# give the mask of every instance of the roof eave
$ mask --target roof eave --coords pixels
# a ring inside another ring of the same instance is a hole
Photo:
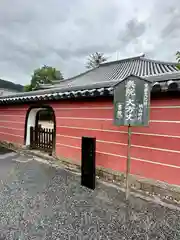
[[[113,96],[114,90],[114,86],[110,86],[108,87],[95,88],[89,89],[85,89],[72,91],[60,92],[56,92],[51,94],[39,95],[30,96],[18,97],[11,97],[1,98],[0,101],[0,105],[8,104],[23,103],[33,102],[40,101],[55,101],[59,100],[76,99],[81,98],[98,97]],[[180,81],[173,81],[169,80],[171,81],[159,83],[157,82],[153,83],[151,91],[152,93],[163,92],[180,92]],[[172,88],[172,84],[173,82],[173,86]]]

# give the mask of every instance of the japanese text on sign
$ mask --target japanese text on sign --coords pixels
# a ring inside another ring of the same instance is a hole
[[[118,103],[117,110],[117,118],[120,119],[123,117],[122,108],[122,104]]]
[[[138,121],[142,121],[143,113],[143,104],[139,104],[138,111]]]
[[[129,80],[126,85],[126,95],[125,93],[126,97],[125,110],[126,121],[132,121],[133,119],[133,115],[135,114],[133,114],[135,110],[135,100],[134,102],[135,96],[135,82],[133,80]]]
[[[146,108],[148,104],[148,85],[146,82],[144,85],[144,96],[143,103]]]
[[[117,84],[114,89],[114,121],[115,125],[120,126],[147,126],[149,123],[149,110],[150,90],[151,82],[147,80],[134,76],[130,76],[125,79]]]

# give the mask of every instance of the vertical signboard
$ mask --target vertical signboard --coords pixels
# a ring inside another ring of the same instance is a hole
[[[149,112],[150,94],[151,82],[148,81],[135,76],[129,76],[129,77],[119,83],[115,86],[114,93],[114,124],[117,126],[148,126],[149,122]]]
[[[150,100],[150,96],[151,82],[136,76],[131,75],[125,79],[117,84],[114,88],[114,124],[117,126],[128,126],[128,144],[127,155],[126,178],[126,199],[128,199],[129,191],[129,180],[128,180],[130,172],[130,162],[131,132],[131,126],[149,126],[149,114]]]

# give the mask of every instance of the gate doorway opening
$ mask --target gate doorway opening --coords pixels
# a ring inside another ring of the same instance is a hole
[[[29,147],[31,149],[38,150],[49,153],[51,156],[53,152],[55,152],[56,131],[56,123],[55,114],[53,108],[49,106],[43,106],[41,107],[32,107],[28,110],[26,118],[25,145]]]

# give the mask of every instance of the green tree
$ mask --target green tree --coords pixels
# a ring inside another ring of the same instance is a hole
[[[97,67],[102,63],[106,61],[107,61],[107,57],[105,57],[103,53],[96,52],[94,53],[89,55],[86,66],[86,68],[90,69],[93,68]]]
[[[24,91],[31,91],[37,89],[39,86],[39,84],[43,84],[53,83],[53,80],[63,80],[63,76],[61,72],[52,67],[44,65],[43,67],[36,69],[35,69],[31,79],[31,81],[29,85],[24,86]]]
[[[27,92],[32,91],[32,87],[29,83],[29,85],[25,85],[24,87],[24,91]]]
[[[176,54],[176,59],[178,63],[177,66],[180,70],[180,51],[177,51]]]

